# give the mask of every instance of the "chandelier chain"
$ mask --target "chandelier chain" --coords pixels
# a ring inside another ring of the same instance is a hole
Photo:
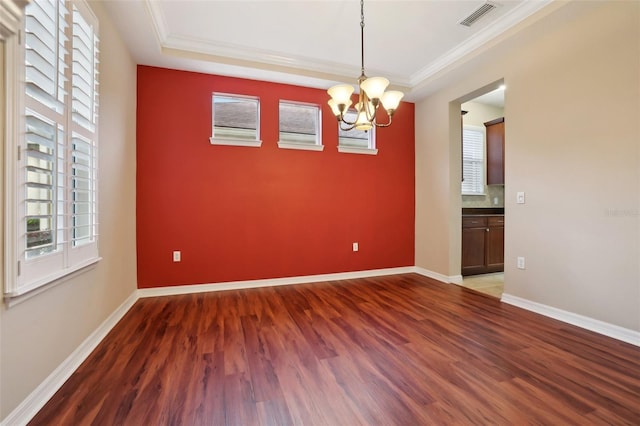
[[[364,58],[364,25],[365,27],[364,18],[364,0],[360,0],[361,8],[361,20],[360,24],[361,30],[361,75],[365,77]]]

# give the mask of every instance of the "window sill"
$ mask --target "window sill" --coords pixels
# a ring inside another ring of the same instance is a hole
[[[311,151],[323,151],[324,145],[309,144],[289,142],[285,141],[278,141],[278,147],[284,149],[308,150]]]
[[[484,197],[488,195],[485,193],[463,193],[460,195],[465,196],[471,196]]]
[[[210,137],[210,141],[211,145],[235,146],[252,147],[261,147],[262,141],[260,140],[247,140],[227,138],[216,138]]]
[[[27,288],[23,289],[18,292],[9,294],[5,293],[4,298],[5,305],[9,308],[17,305],[55,286],[65,282],[77,276],[93,269],[102,258],[100,257],[96,257],[73,267],[49,276],[44,279],[31,283]]]
[[[372,155],[377,155],[378,151],[377,149],[373,148],[350,147],[347,146],[338,146],[338,152],[345,153],[359,154]]]

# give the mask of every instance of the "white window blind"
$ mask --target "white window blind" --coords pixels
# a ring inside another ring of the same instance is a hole
[[[346,131],[341,129],[340,125],[338,122],[339,147],[344,147],[366,149],[375,149],[375,127],[367,131],[357,130],[356,128]],[[357,111],[351,107],[344,116],[346,121],[351,122],[355,122],[357,118]]]
[[[6,209],[14,209],[6,216],[14,219],[14,230],[6,234],[16,241],[9,243],[11,261],[17,263],[6,269],[13,272],[5,281],[5,296],[18,296],[98,260],[97,173],[98,41],[97,20],[85,2],[66,2],[62,0],[32,0],[25,9],[23,37],[19,38],[13,59],[17,85],[25,84],[20,96],[10,100],[12,110],[24,112],[13,117],[15,123],[9,127],[17,130],[6,139],[17,141],[17,148],[6,169],[15,171],[14,186],[7,198]]]
[[[484,194],[484,177],[485,173],[484,158],[484,131],[481,127],[464,126],[463,131],[463,169],[462,194],[467,195],[480,195]]]
[[[283,144],[297,144],[321,146],[320,131],[320,109],[318,105],[307,104],[289,101],[279,101],[279,147],[296,147],[295,145],[291,146],[283,146]]]
[[[257,97],[219,93],[214,93],[212,97],[212,136],[210,139],[211,144],[218,145],[234,145],[259,147],[261,145],[260,136],[260,130],[259,109],[260,103]]]

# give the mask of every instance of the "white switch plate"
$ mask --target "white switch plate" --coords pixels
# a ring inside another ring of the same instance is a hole
[[[173,251],[173,261],[176,262],[180,262],[181,260],[181,252],[179,251]]]
[[[520,269],[525,269],[525,258],[523,257],[517,257],[517,268]]]
[[[517,192],[517,195],[516,200],[517,204],[525,204],[525,192]]]
[[[358,252],[359,248],[358,242],[354,242],[353,245],[353,252]]]

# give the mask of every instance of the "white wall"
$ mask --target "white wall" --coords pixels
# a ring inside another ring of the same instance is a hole
[[[4,418],[23,400],[113,312],[136,288],[135,214],[135,159],[136,67],[100,3],[90,3],[100,22],[100,76],[99,185],[100,255],[104,258],[95,268],[58,285],[11,308],[0,306],[0,419]],[[0,78],[1,88],[5,78]],[[4,89],[0,96],[4,101]]]
[[[484,123],[504,116],[504,109],[499,107],[479,103],[472,101],[462,103],[461,108],[467,112],[463,117],[463,125],[470,125],[484,128]]]
[[[558,5],[525,22],[517,34],[494,45],[456,70],[442,74],[439,91],[416,105],[416,265],[450,277],[460,273],[459,131],[455,130],[459,112],[458,102],[470,100],[466,95],[503,78],[507,88],[505,95],[506,168],[505,293],[637,331],[640,327],[640,138],[640,2],[579,2],[575,1]],[[526,205],[515,205],[515,191],[526,191]],[[526,257],[527,270],[515,269],[516,256]]]

